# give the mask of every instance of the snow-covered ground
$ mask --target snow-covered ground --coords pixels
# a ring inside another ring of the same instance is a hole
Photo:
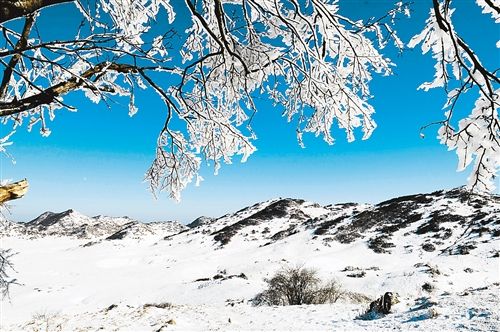
[[[404,228],[398,228],[385,237],[394,246],[381,253],[369,247],[370,238],[377,230],[373,227],[365,231],[366,237],[359,237],[349,242],[326,240],[327,235],[316,236],[318,227],[347,213],[345,209],[374,212],[377,207],[364,206],[346,206],[342,209],[327,208],[300,201],[289,202],[267,201],[172,236],[146,233],[117,240],[91,241],[87,239],[64,236],[29,237],[15,236],[2,236],[0,246],[18,252],[12,259],[16,272],[9,273],[18,279],[19,284],[11,287],[10,298],[1,302],[0,331],[94,331],[98,330],[141,331],[177,330],[317,330],[352,331],[405,330],[450,331],[463,330],[500,331],[499,300],[500,292],[499,239],[491,234],[498,234],[499,216],[497,202],[476,208],[489,213],[482,216],[497,228],[466,238],[474,243],[467,254],[452,254],[446,250],[422,250],[421,243],[429,243],[428,234],[421,231],[429,220],[423,212],[422,219]],[[388,291],[398,293],[401,302],[393,307],[393,313],[379,319],[369,320],[355,319],[367,308],[368,303],[345,298],[334,304],[278,307],[252,306],[250,300],[265,288],[264,278],[269,277],[282,266],[297,264],[316,269],[322,278],[336,278],[347,292],[363,294],[373,299]],[[451,201],[445,207],[477,219],[479,212]],[[436,245],[446,249],[463,240],[453,234],[444,239],[440,238]],[[443,208],[443,199],[435,199],[433,204]],[[226,240],[223,245],[216,234],[224,234]],[[439,227],[444,228],[451,222],[446,218]],[[421,287],[427,283],[433,288],[429,292]],[[365,272],[363,277],[351,277],[358,272]],[[213,279],[218,274],[232,278]],[[465,234],[466,226],[458,233]],[[434,209],[428,206],[426,213]],[[342,226],[345,221],[336,224]]]

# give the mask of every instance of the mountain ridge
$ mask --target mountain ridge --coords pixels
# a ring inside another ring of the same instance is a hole
[[[276,198],[257,203],[217,218],[199,217],[186,226],[174,221],[145,223],[126,217],[110,217],[101,215],[89,217],[71,209],[58,213],[46,212],[26,224],[3,221],[0,231],[0,236],[25,236],[35,238],[47,236],[66,236],[94,240],[122,240],[128,238],[137,240],[147,236],[154,236],[168,240],[189,241],[196,239],[202,243],[209,243],[217,249],[230,245],[233,240],[256,241],[262,246],[278,241],[284,241],[296,235],[302,235],[309,240],[328,245],[333,242],[347,244],[362,241],[375,253],[389,253],[394,250],[403,250],[394,244],[411,240],[404,250],[445,251],[451,254],[465,254],[476,248],[479,241],[500,237],[500,197],[496,195],[481,195],[469,192],[462,187],[449,190],[440,190],[425,194],[416,194],[397,197],[375,204],[343,203],[322,206],[316,203],[294,198]]]

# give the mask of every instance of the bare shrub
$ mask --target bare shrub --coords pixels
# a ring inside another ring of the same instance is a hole
[[[0,297],[5,297],[9,295],[9,289],[10,285],[15,284],[16,280],[9,277],[8,271],[13,269],[12,262],[11,264],[10,258],[14,255],[10,249],[0,249]]]
[[[271,279],[264,279],[267,284],[268,288],[253,299],[253,305],[293,305],[335,303],[343,293],[340,284],[334,280],[324,282],[319,278],[316,270],[298,266],[296,267],[282,267]]]

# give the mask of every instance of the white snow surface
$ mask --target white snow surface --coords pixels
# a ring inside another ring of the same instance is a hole
[[[500,289],[498,232],[500,205],[497,197],[493,199],[476,197],[474,202],[465,202],[458,197],[441,193],[418,197],[420,201],[415,210],[421,218],[405,227],[394,230],[383,239],[393,244],[379,253],[369,247],[369,239],[379,235],[380,222],[349,242],[334,239],[350,224],[356,225],[356,212],[365,215],[391,206],[409,206],[406,200],[374,206],[351,204],[322,207],[316,204],[299,200],[270,200],[205,223],[191,229],[180,229],[174,235],[148,228],[148,232],[138,230],[143,226],[134,224],[133,235],[110,241],[101,236],[89,239],[72,236],[1,236],[0,246],[18,253],[11,258],[16,270],[9,275],[18,279],[18,284],[11,287],[10,296],[1,302],[0,331],[89,331],[244,330],[276,330],[381,331],[385,330],[468,331],[496,331],[500,330],[499,299]],[[249,301],[267,285],[263,282],[282,266],[297,264],[316,269],[323,279],[335,278],[349,294],[359,293],[375,299],[387,291],[398,293],[401,302],[393,307],[393,313],[375,320],[361,320],[356,318],[368,308],[368,302],[356,301],[346,296],[335,304],[278,307],[254,306]],[[468,216],[489,227],[488,231],[467,233],[467,227],[448,219],[439,224],[441,231],[422,233],[435,212],[444,210],[451,216]],[[469,245],[467,254],[457,255],[447,248],[461,244]],[[323,234],[316,231],[324,222],[341,218]],[[214,275],[239,276],[242,272],[246,278],[214,279]],[[432,251],[423,250],[421,245],[431,243],[437,248]],[[452,234],[446,238],[439,236],[449,226]],[[396,214],[387,210],[389,222],[396,220]],[[365,271],[365,277],[357,278],[348,275]],[[424,282],[435,288],[429,292],[422,289]],[[222,233],[228,241],[215,238]]]

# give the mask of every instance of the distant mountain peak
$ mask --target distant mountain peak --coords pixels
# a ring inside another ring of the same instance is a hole
[[[198,226],[209,224],[215,220],[215,218],[213,218],[205,216],[200,216],[190,223],[186,225],[188,226],[187,227],[191,228],[200,227]]]

